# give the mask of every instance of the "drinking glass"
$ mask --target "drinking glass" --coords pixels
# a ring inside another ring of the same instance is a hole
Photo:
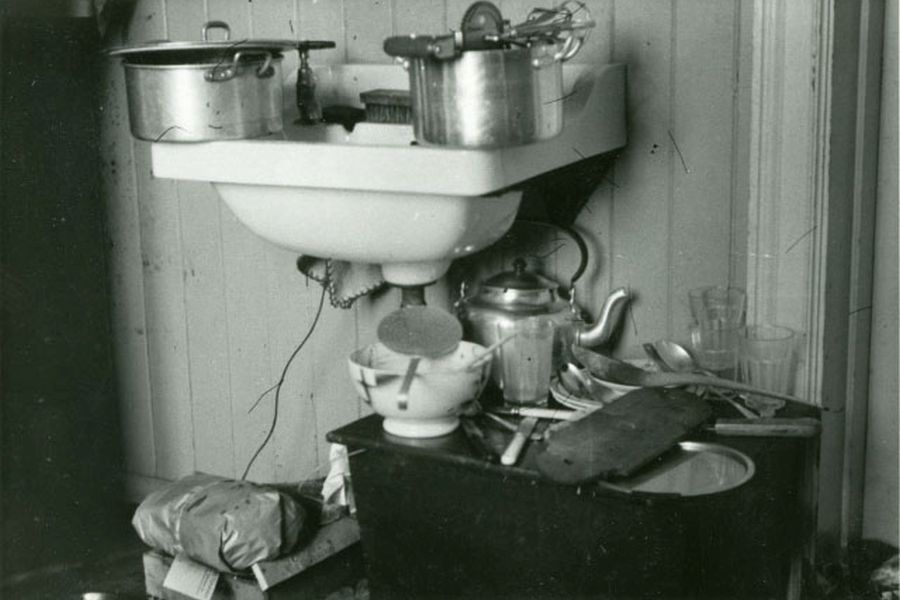
[[[545,317],[528,317],[511,321],[497,323],[499,340],[515,332],[516,338],[499,348],[500,384],[505,402],[521,405],[541,405],[546,403],[552,371],[552,358],[555,326],[551,320]]]
[[[699,366],[721,377],[729,379],[735,379],[737,374],[739,342],[744,328],[737,326],[730,326],[717,321],[704,321],[692,326],[690,331],[693,354]]]
[[[744,335],[740,339],[739,359],[741,374],[744,382],[769,391],[787,393],[791,392],[793,355],[796,335],[791,328],[770,324],[746,327]],[[764,417],[774,416],[775,412],[786,404],[782,400],[750,394],[747,400],[747,405],[756,410]]]
[[[737,372],[739,339],[745,322],[746,308],[746,294],[743,289],[731,287],[709,286],[689,290],[690,307],[694,323],[691,328],[691,340],[696,360],[701,367],[723,377],[734,378]]]
[[[746,306],[746,293],[743,289],[735,287],[709,286],[689,290],[690,309],[695,323],[716,322],[720,328],[731,327],[740,327],[745,324]]]

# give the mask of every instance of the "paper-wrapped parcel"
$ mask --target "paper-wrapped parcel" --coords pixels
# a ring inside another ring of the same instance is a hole
[[[219,571],[242,571],[262,560],[272,559],[290,552],[297,543],[306,521],[305,509],[293,498],[275,489],[246,482],[198,473],[180,479],[146,497],[136,510],[132,523],[139,536],[147,545],[172,555],[182,554]]]

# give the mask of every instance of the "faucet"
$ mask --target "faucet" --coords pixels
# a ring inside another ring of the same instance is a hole
[[[298,124],[313,124],[322,121],[322,112],[315,95],[316,80],[315,75],[309,63],[309,50],[335,48],[335,43],[331,41],[317,41],[310,40],[297,42],[300,63],[297,75],[296,90],[296,102],[299,114]]]

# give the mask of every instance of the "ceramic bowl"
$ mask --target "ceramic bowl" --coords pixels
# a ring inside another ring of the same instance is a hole
[[[436,359],[422,358],[411,383],[405,404],[398,400],[399,391],[410,361],[408,356],[392,352],[380,343],[371,344],[352,353],[348,360],[350,377],[360,398],[371,406],[376,413],[384,417],[383,426],[386,431],[394,435],[417,438],[436,437],[452,432],[459,424],[458,416],[462,405],[479,397],[488,380],[491,364],[490,357],[472,370],[465,368],[486,351],[485,347],[471,342],[462,341],[454,352]]]
[[[605,380],[592,376],[595,381],[610,391],[610,399],[618,398],[634,390],[640,389],[640,386],[635,386],[622,384]],[[625,359],[626,362],[642,369],[650,371],[659,371],[658,367],[651,361],[646,359]]]

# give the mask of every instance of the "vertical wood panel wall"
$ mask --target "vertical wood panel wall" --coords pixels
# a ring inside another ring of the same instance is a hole
[[[158,480],[170,480],[195,470],[238,477],[271,424],[274,397],[266,395],[253,412],[247,412],[261,394],[277,381],[286,360],[313,320],[322,290],[296,272],[294,255],[263,242],[238,223],[207,184],[154,179],[149,172],[149,144],[130,138],[122,68],[110,59],[105,84],[103,154],[111,242],[115,332],[129,475],[136,496]],[[734,248],[745,249],[745,228],[734,198],[738,124],[741,2],[589,0],[596,27],[577,61],[628,63],[628,146],[576,222],[593,248],[589,271],[578,291],[583,305],[593,313],[610,289],[627,284],[638,294],[620,350],[625,355],[640,356],[640,342],[664,338],[686,340],[688,317],[686,291],[692,287],[742,281]],[[199,39],[202,22],[213,18],[228,21],[235,37],[335,39],[338,48],[313,54],[314,63],[390,61],[379,49],[385,36],[413,32],[440,32],[457,25],[469,0],[283,0],[259,2],[240,0],[139,0],[133,15],[111,42],[131,44],[153,39]],[[349,311],[335,310],[326,303],[316,331],[288,373],[280,398],[279,423],[272,440],[249,474],[256,481],[297,481],[327,470],[326,432],[365,413],[346,376],[346,357],[352,349],[373,340],[376,320],[397,306],[397,294],[391,291],[377,300],[364,299]],[[565,282],[577,257],[566,247],[549,266]],[[504,0],[499,3],[506,17],[523,19],[534,0]],[[286,59],[285,73],[296,70],[296,57]],[[293,89],[286,87],[285,106],[293,105]],[[441,294],[441,288],[428,292],[433,301]]]

